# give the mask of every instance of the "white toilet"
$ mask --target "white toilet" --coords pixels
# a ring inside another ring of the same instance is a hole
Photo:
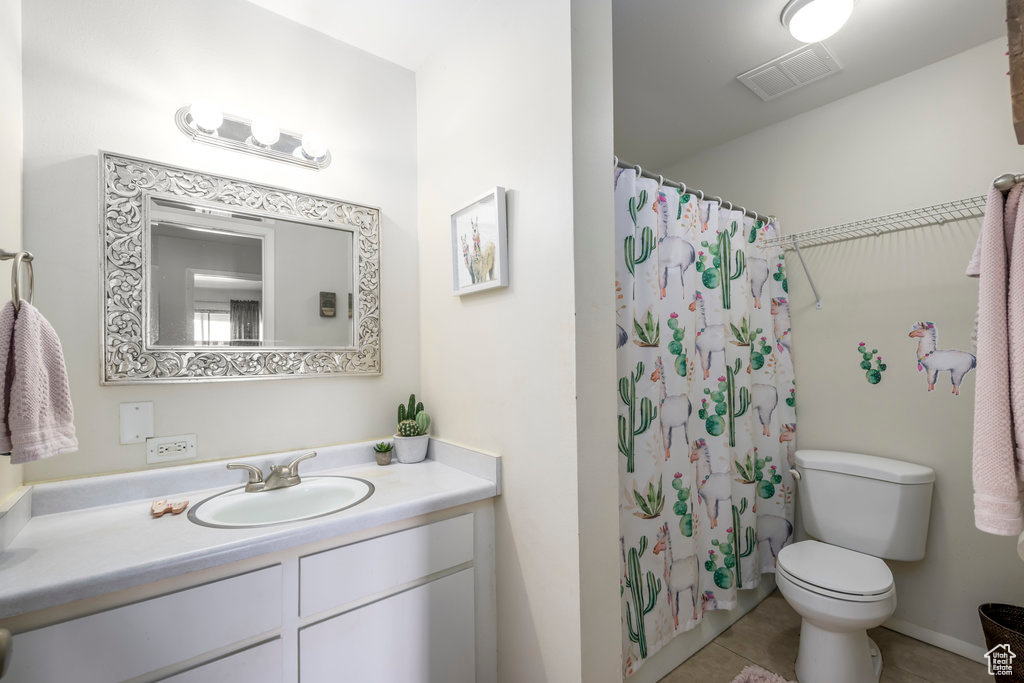
[[[782,595],[802,618],[801,633],[796,669],[798,683],[875,683],[881,672],[881,654],[876,644],[867,637],[866,630],[881,625],[896,609],[896,596],[892,574],[881,558],[906,561],[922,560],[924,556],[935,472],[931,468],[892,459],[852,453],[802,449],[796,453],[799,507],[805,531],[815,539],[788,545],[778,554],[776,580]]]

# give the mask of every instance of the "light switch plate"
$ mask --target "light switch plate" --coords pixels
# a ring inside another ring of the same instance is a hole
[[[120,403],[120,444],[142,443],[148,438],[154,436],[154,409],[153,402]]]
[[[196,434],[191,434],[150,438],[146,440],[147,446],[147,464],[157,464],[194,458],[197,454],[196,447]]]

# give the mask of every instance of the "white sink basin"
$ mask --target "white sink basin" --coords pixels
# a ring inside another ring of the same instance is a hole
[[[220,528],[239,528],[265,526],[302,520],[331,514],[351,507],[364,501],[371,496],[375,488],[371,483],[358,478],[339,476],[305,477],[298,485],[267,491],[246,493],[243,487],[224,492],[206,499],[190,509],[188,515],[190,520],[201,525]]]

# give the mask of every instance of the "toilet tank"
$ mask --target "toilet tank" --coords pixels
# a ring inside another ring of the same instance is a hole
[[[816,450],[797,450],[795,461],[800,478],[798,482],[798,506],[803,524],[808,533],[819,540],[884,559],[911,561],[924,559],[935,471],[928,467],[893,459],[847,452]]]

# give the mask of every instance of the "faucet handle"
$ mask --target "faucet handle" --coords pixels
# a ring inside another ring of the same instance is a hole
[[[298,464],[303,461],[317,456],[317,451],[312,451],[299,456],[288,464],[287,468],[290,476],[298,476]]]
[[[263,483],[263,473],[261,469],[253,465],[242,463],[229,463],[226,467],[230,470],[247,470],[249,475],[248,484],[251,485]]]

